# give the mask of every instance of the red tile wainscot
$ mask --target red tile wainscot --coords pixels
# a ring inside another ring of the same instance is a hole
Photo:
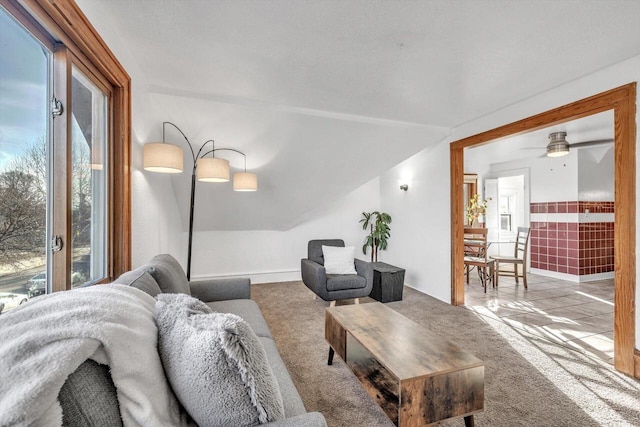
[[[539,269],[580,276],[614,271],[614,222],[579,223],[575,222],[531,222],[531,241],[530,245],[531,261],[531,267]],[[614,213],[614,202],[597,202],[570,201],[566,202],[553,202],[531,203],[530,213],[548,213],[547,219],[552,218],[558,214],[584,212],[588,209],[589,213]]]
[[[579,235],[579,224],[567,222],[531,222],[530,250],[531,254],[531,267],[551,271],[576,275],[580,275],[579,246],[580,248]]]

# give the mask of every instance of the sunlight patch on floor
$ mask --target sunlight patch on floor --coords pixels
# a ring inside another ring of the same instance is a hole
[[[473,279],[465,289],[465,308],[493,319],[498,319],[512,327],[534,334],[571,349],[613,364],[613,352],[612,348],[613,334],[613,280],[601,281],[597,283],[574,283],[537,275],[530,275],[528,290],[513,281],[506,281],[498,288],[488,288],[486,293]]]
[[[610,305],[610,306],[614,306],[614,303],[610,301],[605,300],[601,298],[599,298],[590,294],[585,293],[580,291],[576,291],[575,293],[586,297],[591,298],[599,302]]]
[[[626,379],[623,374],[615,372],[611,366],[602,361],[596,360],[575,352],[570,349],[557,345],[535,336],[527,337],[524,333],[513,328],[498,319],[486,319],[482,319],[502,336],[509,345],[595,421],[601,424],[606,421],[610,426],[613,419],[616,426],[631,426],[615,408],[622,406],[634,410],[640,407],[640,400],[629,394],[624,388],[631,388],[636,391],[640,390],[640,382]],[[548,335],[554,335],[558,332],[542,327]],[[480,306],[476,314],[480,317],[485,317]]]

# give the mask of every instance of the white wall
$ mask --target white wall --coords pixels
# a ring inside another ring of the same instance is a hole
[[[450,142],[510,123],[632,82],[640,80],[640,55],[626,61],[525,100],[472,121],[454,130],[453,135],[436,147],[416,155],[383,175],[381,182],[381,203],[383,210],[402,209],[409,211],[394,218],[394,246],[389,248],[388,258],[407,269],[407,283],[444,301],[450,301],[450,241],[449,146]],[[396,192],[395,186],[403,167],[411,167],[417,180],[429,186],[419,191],[409,191],[403,201]],[[640,343],[640,299],[636,298],[636,343]],[[640,296],[640,269],[636,269],[636,294]],[[636,229],[636,245],[640,248],[640,228]],[[636,173],[636,191],[640,190],[640,174]],[[636,208],[640,213],[640,193],[636,198]],[[636,163],[640,164],[640,150],[636,150]],[[636,252],[636,263],[640,265]]]
[[[530,170],[530,203],[544,202],[567,201],[577,200],[578,194],[578,161],[577,152],[574,150],[564,157],[558,158],[531,158],[491,165],[491,174],[497,174],[509,170],[526,168]]]
[[[450,246],[449,171],[449,141],[445,140],[432,148],[426,149],[382,175],[381,180],[381,209],[392,215],[391,236],[388,248],[381,260],[406,269],[405,283],[410,286],[444,301],[450,302],[451,265],[450,258]],[[399,183],[403,181],[407,182],[409,186],[408,192],[400,191]]]
[[[147,96],[143,96],[146,90],[133,82],[140,81],[132,76],[132,136],[131,151],[132,165],[131,169],[132,235],[132,264],[134,268],[147,262],[150,258],[159,253],[176,253],[181,247],[180,236],[181,232],[179,215],[175,198],[173,192],[165,190],[171,186],[168,175],[142,172],[143,155],[142,150],[143,144],[152,138],[157,141],[160,137],[160,130],[156,125],[152,131],[146,118],[146,113],[150,107]]]
[[[614,153],[613,144],[601,147],[586,148],[578,150],[579,168],[578,172],[579,196],[579,200],[584,201],[614,201]]]
[[[376,178],[330,205],[318,206],[316,212],[305,223],[285,231],[214,231],[198,232],[194,234],[192,269],[192,279],[208,277],[247,276],[255,283],[294,280],[300,280],[300,260],[307,256],[307,244],[310,239],[342,238],[347,246],[356,246],[356,257],[367,260],[369,255],[363,255],[361,249],[366,234],[359,223],[363,211],[380,210],[380,179]],[[183,265],[186,266],[187,234],[183,233]],[[383,250],[379,254],[380,261],[384,259]],[[393,235],[389,245],[394,244]]]

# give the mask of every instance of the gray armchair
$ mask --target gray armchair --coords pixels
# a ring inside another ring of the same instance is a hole
[[[322,250],[323,245],[328,246],[345,247],[344,241],[339,239],[331,240],[311,240],[308,244],[308,258],[301,260],[301,271],[303,283],[318,296],[326,301],[331,301],[331,306],[335,305],[335,300],[356,298],[356,303],[359,303],[359,298],[368,296],[372,290],[373,282],[373,270],[371,264],[365,261],[355,259],[355,267],[357,275],[352,274],[348,275],[326,274],[324,266],[324,258]]]

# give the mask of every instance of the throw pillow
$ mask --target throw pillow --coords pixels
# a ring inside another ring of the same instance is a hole
[[[154,297],[155,297],[162,292],[156,281],[147,271],[146,266],[143,266],[131,271],[126,272],[119,276],[113,283],[123,284],[125,285],[132,286],[145,292]]]
[[[179,401],[199,426],[251,426],[284,419],[284,406],[277,381],[268,363],[265,350],[250,326],[238,316],[227,313],[216,313],[199,300],[184,294],[159,294],[156,306],[156,319],[159,336],[159,352],[168,379]]]
[[[172,256],[168,254],[155,255],[147,265],[147,270],[153,277],[161,289],[163,293],[178,293],[191,294],[188,280],[184,271],[176,259]]]
[[[324,257],[324,265],[326,274],[357,274],[354,264],[355,250],[353,246],[342,247],[328,246],[323,245],[322,249]]]

